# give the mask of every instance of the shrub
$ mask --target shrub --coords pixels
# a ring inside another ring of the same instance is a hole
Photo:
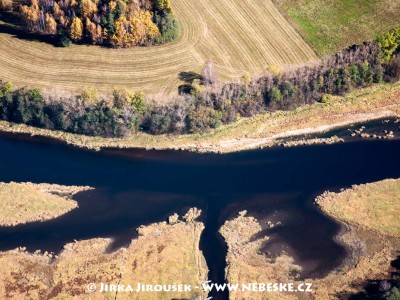
[[[147,127],[148,132],[149,132],[153,134],[162,134],[169,133],[171,128],[171,117],[167,115],[161,111],[153,111],[148,120],[148,129]]]
[[[113,94],[113,106],[119,109],[123,108],[126,105],[130,105],[135,111],[140,113],[144,113],[146,109],[146,98],[144,93],[142,92],[135,92],[130,90],[124,89],[114,89]]]
[[[174,16],[170,13],[165,13],[165,14],[157,12],[156,12],[154,16],[154,22],[157,26],[158,27],[160,32],[160,36],[155,37],[155,43],[160,44],[172,41],[176,39],[180,33],[180,27],[178,22]]]
[[[204,106],[200,106],[190,112],[188,116],[188,128],[189,132],[194,133],[204,132],[206,130],[210,128],[214,128],[218,127],[221,123],[221,113],[214,110],[213,108]]]
[[[393,56],[386,65],[385,76],[386,81],[394,82],[400,79],[400,57]]]
[[[86,89],[82,91],[80,96],[82,100],[86,103],[91,104],[97,103],[99,101],[99,97],[97,91],[98,90],[92,89]]]
[[[282,101],[282,94],[279,88],[275,87],[271,89],[270,95],[269,99],[272,101],[278,102]]]
[[[72,42],[71,40],[66,33],[61,33],[58,39],[58,41],[57,45],[60,47],[68,47],[70,46]]]
[[[379,46],[383,53],[383,56],[386,61],[389,61],[394,53],[396,52],[400,45],[400,27],[397,27],[381,35],[377,38],[377,42]]]
[[[333,98],[332,95],[328,94],[323,94],[325,95],[322,95],[321,99],[321,103],[327,103],[331,102]]]
[[[400,291],[397,287],[393,287],[395,288],[392,288],[389,292],[384,295],[383,299],[388,300],[400,300]]]
[[[0,10],[7,11],[11,11],[13,8],[13,0],[0,0]]]
[[[8,82],[4,82],[0,80],[0,97],[6,96],[7,94],[11,92],[13,88],[13,84],[12,83],[7,81]]]

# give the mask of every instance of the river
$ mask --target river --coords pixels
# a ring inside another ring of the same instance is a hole
[[[111,237],[115,239],[110,251],[128,244],[135,235],[135,228],[141,225],[164,220],[174,212],[183,213],[190,207],[202,208],[205,227],[200,243],[210,271],[210,280],[223,283],[224,275],[226,248],[218,230],[225,220],[234,216],[242,209],[262,220],[280,221],[282,225],[263,230],[262,234],[272,237],[262,250],[274,254],[284,250],[295,258],[295,262],[303,266],[302,278],[322,276],[340,264],[346,256],[346,250],[332,239],[340,229],[339,225],[322,214],[313,203],[315,196],[326,190],[334,191],[349,186],[383,179],[400,177],[400,140],[355,141],[338,144],[288,148],[279,147],[228,154],[201,154],[179,151],[148,151],[135,149],[127,150],[108,149],[97,152],[79,149],[39,137],[28,138],[20,135],[0,134],[0,181],[5,182],[9,181],[93,186],[95,190],[77,194],[74,198],[78,201],[80,207],[54,220],[21,225],[10,228],[0,228],[0,250],[7,250],[25,245],[29,251],[41,250],[59,252],[66,243],[76,240],[98,237]],[[226,295],[216,296],[222,300]]]

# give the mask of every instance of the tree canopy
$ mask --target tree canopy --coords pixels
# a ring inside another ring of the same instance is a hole
[[[19,11],[20,15],[27,27],[31,32],[55,35],[59,36],[62,41],[61,45],[68,45],[65,39],[69,39],[76,43],[86,43],[122,47],[143,46],[167,42],[176,38],[179,32],[179,28],[169,0],[144,0],[140,1],[122,0],[57,0],[53,1],[39,0],[31,0],[30,5],[21,5]],[[11,0],[2,0],[0,9],[9,9]]]

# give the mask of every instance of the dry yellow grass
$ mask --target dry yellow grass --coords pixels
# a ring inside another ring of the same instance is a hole
[[[174,0],[172,5],[181,24],[182,34],[176,41],[162,46],[128,49],[107,49],[99,47],[74,45],[69,48],[57,48],[44,43],[22,40],[8,34],[0,33],[0,78],[12,81],[18,85],[23,85],[74,90],[91,87],[109,92],[113,87],[127,87],[153,94],[174,92],[181,83],[178,78],[179,72],[184,71],[200,72],[205,62],[211,58],[215,63],[220,80],[235,80],[247,72],[251,74],[260,73],[270,64],[276,65],[297,64],[316,59],[316,55],[280,13],[271,0],[200,0],[196,1]]]
[[[275,299],[324,300],[335,300],[342,299],[341,295],[359,293],[368,279],[387,279],[391,261],[397,256],[396,251],[400,244],[400,240],[378,234],[371,231],[356,227],[349,223],[349,230],[338,238],[351,249],[351,260],[322,278],[312,279],[304,279],[308,283],[312,283],[312,293],[284,293],[272,292],[266,293],[242,291],[230,292],[230,300],[236,300],[249,299],[254,300]],[[227,242],[228,247],[227,264],[227,281],[233,284],[251,282],[297,282],[291,275],[292,271],[300,270],[291,257],[283,253],[273,261],[258,252],[264,239],[251,241],[250,237],[262,230],[258,220],[240,214],[237,218],[225,222],[220,231]],[[390,216],[397,216],[390,211]]]
[[[90,188],[86,187],[71,187],[56,185],[43,184],[21,183],[10,182],[12,183],[0,183],[0,226],[13,226],[19,224],[36,221],[42,221],[54,218],[66,213],[77,207],[77,202],[68,198],[73,194]]]
[[[400,222],[398,218],[398,213],[400,209],[400,180],[389,179],[378,182],[356,186],[338,193],[325,193],[316,199],[322,210],[339,221],[346,223],[348,229],[337,238],[347,246],[351,253],[346,263],[323,278],[305,280],[313,284],[313,292],[289,295],[276,293],[265,294],[261,293],[237,292],[230,293],[230,299],[292,299],[312,299],[316,300],[341,299],[341,295],[358,293],[362,290],[366,280],[381,279],[387,279],[391,261],[397,256],[400,245]],[[250,241],[250,237],[261,231],[261,227],[257,220],[242,213],[236,218],[226,222],[220,230],[228,245],[227,267],[227,279],[230,283],[245,282],[289,282],[294,279],[289,276],[290,271],[299,269],[288,255],[281,255],[274,262],[258,252],[263,240]]]
[[[351,258],[348,263],[333,271],[324,278],[311,280],[314,288],[313,294],[309,295],[309,299],[322,300],[334,300],[343,299],[343,295],[349,295],[356,294],[364,290],[365,284],[367,280],[382,280],[390,277],[389,270],[391,266],[391,262],[397,257],[399,246],[399,239],[395,240],[375,233],[369,230],[364,230],[350,225],[349,230],[343,235],[339,239],[352,249]],[[353,248],[361,245],[362,249],[360,254],[360,249]]]
[[[112,253],[105,253],[111,239],[91,239],[68,244],[54,262],[46,255],[34,255],[17,250],[0,253],[0,263],[2,267],[0,274],[0,299],[133,299],[195,299],[200,296],[201,290],[194,290],[193,292],[147,293],[100,292],[100,283],[111,284],[131,285],[135,289],[138,282],[146,284],[184,284],[199,285],[207,276],[207,270],[203,256],[199,249],[199,239],[204,225],[196,221],[183,221],[171,225],[164,222],[143,227],[139,230],[140,236],[132,241],[128,248],[122,248]],[[86,289],[89,283],[97,284],[97,290],[91,293]]]
[[[293,263],[293,259],[285,254],[282,254],[273,260],[264,255],[259,253],[258,251],[264,241],[269,238],[254,241],[250,241],[252,236],[263,230],[256,219],[252,217],[247,217],[243,212],[237,218],[225,222],[220,231],[228,246],[227,263],[228,265],[226,275],[227,281],[232,284],[239,284],[256,283],[293,282],[293,278],[289,275],[302,269]],[[293,295],[274,292],[254,292],[237,290],[230,292],[229,299],[233,300],[250,299],[255,300],[260,299],[283,299],[287,300],[294,299],[298,299]]]
[[[42,129],[0,121],[0,131],[18,133],[47,136],[62,140],[77,146],[97,149],[104,147],[161,149],[182,149],[201,152],[230,152],[263,147],[273,145],[280,138],[290,136],[327,131],[336,127],[363,121],[391,116],[400,116],[400,83],[378,85],[364,89],[355,91],[343,97],[334,97],[331,102],[322,104],[318,103],[313,105],[306,106],[290,111],[281,111],[262,114],[249,118],[244,118],[234,123],[222,126],[205,134],[175,135],[151,135],[139,132],[127,138],[120,139],[116,138],[110,138],[92,137]]]
[[[354,186],[352,188],[344,190],[338,193],[327,192],[317,198],[316,201],[326,213],[339,220],[349,223],[356,224],[362,227],[379,232],[379,233],[396,237],[400,237],[400,221],[398,213],[400,210],[400,179],[388,179],[382,181],[366,184]]]
[[[352,263],[344,266],[340,270],[331,272],[326,278],[314,280],[315,292],[315,299],[338,299],[340,294],[359,292],[365,284],[365,280],[378,279],[387,279],[391,261],[397,256],[400,245],[400,222],[398,216],[398,212],[400,208],[400,179],[389,179],[381,181],[356,186],[337,193],[324,193],[315,200],[323,211],[337,220],[347,225],[348,231],[338,239],[350,247],[352,254]]]

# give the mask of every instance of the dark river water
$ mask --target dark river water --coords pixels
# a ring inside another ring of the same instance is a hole
[[[283,250],[294,257],[296,263],[304,266],[302,277],[315,277],[324,275],[342,262],[346,255],[346,250],[332,239],[341,227],[322,214],[313,203],[314,197],[325,190],[335,191],[344,187],[383,179],[400,177],[400,141],[360,141],[329,145],[288,148],[277,148],[228,154],[200,154],[185,152],[130,150],[108,150],[97,152],[81,150],[40,138],[27,138],[2,134],[0,138],[0,181],[35,182],[55,183],[66,185],[91,185],[95,190],[75,195],[80,207],[54,220],[7,228],[0,228],[0,250],[6,250],[25,245],[30,252],[38,249],[59,252],[65,244],[74,240],[102,237],[112,237],[116,239],[110,250],[127,245],[135,235],[135,230],[139,225],[162,221],[174,212],[183,213],[190,207],[202,208],[205,227],[200,244],[210,270],[210,279],[214,282],[224,282],[226,246],[217,232],[226,219],[231,218],[243,209],[263,221],[281,221],[280,225],[264,230],[260,235],[267,235],[271,238],[262,250],[270,255],[278,254]],[[214,296],[220,299],[227,298],[223,294]]]

